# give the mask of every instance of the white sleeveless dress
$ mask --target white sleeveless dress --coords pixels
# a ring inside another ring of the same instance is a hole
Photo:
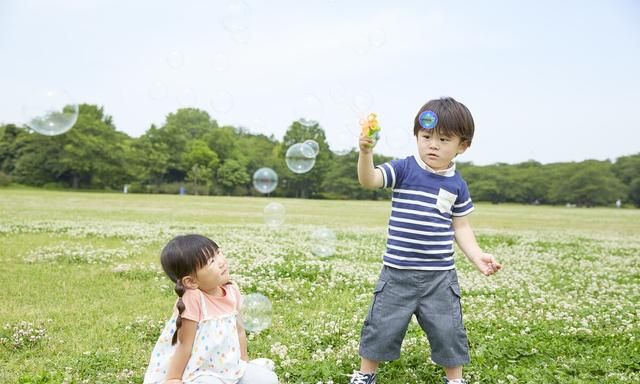
[[[202,319],[198,324],[191,356],[186,366],[182,379],[184,384],[215,382],[219,382],[227,384],[236,384],[244,374],[247,363],[240,358],[241,354],[237,328],[237,311],[216,317],[210,316],[207,311],[204,294],[199,290],[203,314]],[[170,359],[174,352],[177,345],[171,346],[171,340],[176,329],[175,322],[178,314],[174,314],[163,330],[153,350],[149,365],[144,378],[144,384],[160,384],[165,382]],[[233,300],[237,302],[235,289],[227,289],[228,294],[233,295]]]

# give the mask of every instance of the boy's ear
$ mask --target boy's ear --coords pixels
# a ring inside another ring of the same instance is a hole
[[[458,148],[457,155],[459,155],[463,153],[468,149],[470,145],[469,141],[465,140],[463,141],[461,141]]]
[[[196,279],[192,276],[189,275],[182,278],[182,284],[186,287],[190,289],[196,289],[198,288],[198,284]]]

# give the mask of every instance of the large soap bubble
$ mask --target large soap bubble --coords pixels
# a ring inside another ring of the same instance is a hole
[[[311,170],[315,163],[316,157],[313,148],[304,143],[296,143],[289,147],[285,156],[285,162],[290,170],[295,173],[305,173]]]
[[[336,249],[336,242],[337,242],[335,233],[329,229],[324,227],[322,227],[315,230],[311,235],[311,251],[313,255],[320,257],[326,257],[330,256],[334,254]]]
[[[253,176],[253,184],[256,189],[260,192],[266,194],[272,192],[277,187],[278,181],[278,177],[276,173],[273,169],[264,167],[256,170]]]
[[[79,110],[78,105],[73,103],[68,95],[63,92],[52,90],[48,90],[36,94],[31,98],[29,104],[23,107],[23,113],[27,120],[26,125],[35,131],[42,134],[50,136],[63,134],[72,128],[77,121]]]
[[[264,220],[266,225],[273,228],[280,226],[284,222],[286,213],[286,208],[281,204],[276,202],[272,202],[265,206],[264,211]]]
[[[254,332],[259,332],[267,328],[271,325],[272,317],[272,305],[268,298],[261,294],[257,293],[252,293],[244,296],[241,311],[241,321],[244,328],[249,331]]]

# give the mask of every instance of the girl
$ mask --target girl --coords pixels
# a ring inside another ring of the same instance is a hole
[[[247,341],[244,329],[240,323],[238,313],[241,302],[241,295],[237,286],[230,281],[228,266],[224,255],[215,242],[201,235],[185,235],[175,237],[164,248],[161,254],[161,263],[164,271],[175,284],[175,291],[178,296],[174,309],[174,314],[165,327],[153,350],[150,362],[145,375],[144,384],[161,384],[204,383],[211,384],[278,384],[278,379],[273,371],[257,363],[248,362]]]

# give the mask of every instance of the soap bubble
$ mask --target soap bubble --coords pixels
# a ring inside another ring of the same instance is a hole
[[[305,126],[309,126],[317,124],[322,118],[324,114],[324,105],[320,99],[314,94],[306,94],[297,99],[293,108],[293,119],[298,121]],[[303,121],[309,122],[307,124]]]
[[[302,143],[296,143],[289,147],[285,156],[285,161],[288,167],[292,172],[301,174],[309,171],[313,168],[316,159],[315,156],[314,151],[309,145]]]
[[[257,293],[251,293],[243,297],[243,301],[240,312],[241,312],[241,323],[246,330],[253,332],[259,332],[269,327],[272,321],[272,305],[268,298],[261,294]]]
[[[260,192],[266,194],[272,192],[277,187],[278,181],[278,177],[276,173],[273,169],[264,167],[259,169],[254,173],[253,178],[253,184],[256,189]]]
[[[52,90],[47,90],[34,95],[30,100],[30,104],[23,106],[23,113],[27,120],[26,125],[35,131],[44,135],[50,136],[63,134],[72,128],[76,122],[78,117],[79,111],[78,105],[73,103],[68,95],[63,92]]]
[[[234,100],[233,95],[228,92],[222,90],[214,93],[210,98],[210,104],[214,112],[221,114],[225,114],[229,112],[233,109],[234,104]]]
[[[175,50],[170,52],[167,56],[167,63],[171,68],[178,69],[182,67],[184,63],[184,56],[182,52],[178,50]]]
[[[265,206],[264,211],[264,220],[266,225],[273,228],[280,226],[284,222],[286,213],[286,208],[281,204],[276,202],[272,202]]]
[[[319,145],[315,140],[309,139],[302,144],[306,144],[310,147],[311,147],[314,153],[314,157],[315,155],[316,157],[319,152]]]
[[[239,0],[231,0],[227,5],[222,14],[222,25],[227,31],[233,34],[240,33],[249,29],[250,25],[251,8],[249,6],[245,1]]]
[[[324,227],[322,227],[315,230],[311,235],[311,251],[313,255],[320,257],[326,257],[330,256],[334,254],[336,249],[336,242],[337,242],[335,233],[329,229]]]

